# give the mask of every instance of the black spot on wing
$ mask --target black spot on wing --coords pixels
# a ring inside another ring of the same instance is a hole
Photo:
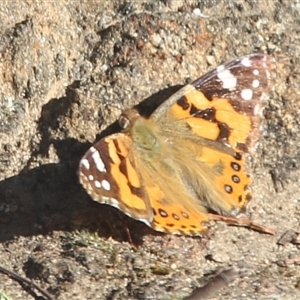
[[[159,215],[164,218],[168,217],[168,213],[164,210],[160,208],[158,210]]]
[[[173,213],[172,216],[176,221],[179,221],[180,219],[180,217],[176,214]]]
[[[199,110],[196,106],[192,105],[190,111],[191,116],[198,118],[214,123],[216,123],[220,131],[219,136],[218,134],[217,140],[222,142],[225,143],[227,142],[231,132],[231,130],[227,124],[222,122],[219,122],[216,118],[216,112],[215,108],[211,107],[203,110]]]
[[[190,105],[186,97],[184,96],[180,98],[177,102],[178,105],[184,110],[186,110],[190,108]]]
[[[208,90],[210,89],[205,89],[203,88],[199,89],[204,95],[207,99],[207,100],[211,101],[216,97],[218,97],[220,93],[219,90],[221,90],[221,87],[217,87],[216,85],[218,84],[219,85],[218,81],[217,83],[216,81],[214,84],[214,89]],[[224,89],[221,91],[225,92]],[[226,90],[228,94],[229,91]]]
[[[235,162],[231,162],[231,164],[230,164],[232,169],[235,171],[240,171],[241,169],[241,168],[240,164],[239,164]]]
[[[232,177],[232,181],[235,183],[239,183],[240,182],[240,178],[236,175],[233,175]]]
[[[233,191],[232,186],[231,186],[227,184],[225,184],[224,188],[226,193],[231,194]]]
[[[227,142],[230,135],[231,131],[227,124],[225,123],[217,122],[219,130],[220,130],[219,136],[217,138],[218,141]]]
[[[242,158],[242,154],[239,152],[235,152],[234,157],[236,160],[240,161]]]
[[[205,120],[210,121],[216,122],[216,110],[212,107],[202,110],[200,110],[196,107],[193,105],[192,105],[190,110],[190,114],[194,117],[200,118]]]

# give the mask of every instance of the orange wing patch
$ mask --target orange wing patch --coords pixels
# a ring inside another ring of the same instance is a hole
[[[202,92],[197,90],[193,90],[178,100],[177,103],[172,106],[171,112],[175,119],[185,120],[195,134],[204,138],[211,140],[223,142],[229,144],[234,148],[241,144],[246,144],[248,138],[252,128],[251,118],[247,115],[237,112],[228,99],[213,98],[213,100],[208,100]]]

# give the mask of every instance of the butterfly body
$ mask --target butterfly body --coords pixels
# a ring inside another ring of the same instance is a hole
[[[233,215],[246,206],[251,197],[249,187],[250,179],[245,170],[244,153],[252,150],[258,138],[261,115],[266,98],[265,90],[269,85],[269,71],[274,61],[269,57],[261,54],[254,54],[222,65],[184,87],[160,105],[147,120],[134,109],[124,110],[119,121],[123,128],[123,132],[106,137],[95,144],[80,161],[79,174],[80,181],[94,200],[111,205],[118,208],[131,217],[144,222],[155,230],[180,234],[198,235],[205,231],[210,211],[223,215]]]

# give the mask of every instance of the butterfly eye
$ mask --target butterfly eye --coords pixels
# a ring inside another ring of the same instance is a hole
[[[127,129],[129,127],[130,123],[130,121],[128,117],[122,114],[119,118],[119,125],[120,125],[122,129]]]
[[[129,131],[131,128],[140,117],[139,112],[134,109],[128,109],[124,110],[119,118],[119,124],[124,131]]]

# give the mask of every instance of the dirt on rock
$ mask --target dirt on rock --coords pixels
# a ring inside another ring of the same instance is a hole
[[[136,1],[17,1],[3,0],[0,9],[0,257],[0,294],[3,299],[131,299],[269,299],[300,299],[300,178],[300,100],[300,5],[298,1],[254,0],[198,1],[194,0]],[[255,52],[267,53],[277,60],[276,81],[264,114],[264,127],[259,146],[252,161],[253,196],[245,216],[262,225],[276,230],[276,235],[272,236],[241,227],[227,225],[221,222],[213,222],[207,235],[201,238],[160,234],[111,207],[93,202],[78,182],[77,172],[79,160],[93,142],[106,135],[120,130],[116,121],[122,109],[142,102],[147,113],[183,85],[228,60]],[[28,280],[26,282],[7,275],[4,268]]]

